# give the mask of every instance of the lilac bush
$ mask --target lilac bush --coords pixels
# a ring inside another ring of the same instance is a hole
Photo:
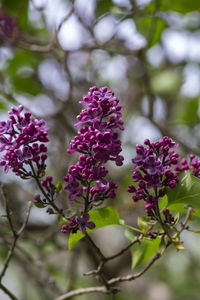
[[[85,106],[77,118],[76,127],[80,127],[78,133],[71,142],[68,150],[69,154],[78,153],[79,155],[76,163],[70,166],[63,180],[67,183],[63,190],[68,194],[68,200],[80,204],[73,210],[62,208],[59,194],[62,189],[62,184],[54,184],[53,176],[46,176],[46,167],[48,134],[49,130],[46,126],[44,121],[35,119],[29,112],[23,112],[23,105],[16,108],[12,107],[7,121],[0,122],[0,153],[1,151],[0,164],[6,173],[10,170],[23,179],[33,178],[37,184],[40,192],[34,196],[34,203],[37,207],[46,208],[46,212],[50,214],[56,214],[62,233],[69,234],[69,251],[83,236],[98,256],[98,268],[85,274],[90,275],[94,274],[99,276],[104,284],[100,289],[107,293],[116,293],[115,283],[133,280],[142,275],[164,252],[170,245],[174,245],[178,250],[184,249],[180,236],[183,230],[190,230],[187,224],[194,211],[192,204],[199,208],[199,203],[196,204],[196,197],[200,192],[200,182],[194,176],[200,178],[200,160],[193,155],[190,155],[190,162],[185,158],[181,160],[175,149],[179,146],[171,138],[166,136],[153,143],[146,139],[144,145],[136,145],[136,156],[131,160],[134,165],[132,172],[133,184],[129,186],[128,192],[133,194],[132,198],[136,202],[144,200],[147,216],[138,217],[138,228],[125,224],[119,217],[117,212],[111,207],[104,207],[94,210],[96,206],[103,204],[107,198],[114,199],[116,195],[117,184],[108,179],[108,170],[106,164],[110,162],[115,162],[116,166],[122,166],[124,158],[121,154],[122,148],[118,132],[124,130],[119,99],[115,97],[113,92],[106,87],[98,88],[93,86],[80,103]],[[109,257],[104,256],[100,249],[89,235],[90,230],[101,228],[106,225],[120,225],[133,230],[137,234],[124,249]],[[121,255],[138,242],[138,248],[136,249],[137,257],[133,257],[134,266],[145,262],[154,253],[150,261],[141,272],[131,275],[113,278],[108,281],[102,273],[105,263]],[[171,200],[181,204],[186,203],[187,212],[184,221],[177,226],[178,222],[169,206]],[[12,255],[17,242],[27,223],[32,202],[30,203],[26,216],[25,222],[19,231],[15,231],[11,218],[9,210],[7,205],[7,216],[14,238]],[[166,194],[168,205],[160,207],[160,201]],[[9,255],[2,272],[3,276],[8,265],[11,256]],[[171,197],[169,191],[179,188]],[[184,187],[185,182],[180,181],[189,178],[187,182],[188,187]],[[183,200],[188,197],[193,202]],[[71,297],[71,292],[68,292],[67,298]],[[150,248],[145,246],[150,242]],[[182,197],[182,190],[184,190],[184,197]],[[77,291],[72,292],[75,296]],[[139,246],[144,242],[143,247]],[[177,198],[181,194],[181,199]]]

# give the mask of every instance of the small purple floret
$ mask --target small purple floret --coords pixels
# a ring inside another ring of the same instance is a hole
[[[85,236],[86,232],[86,228],[93,229],[96,227],[94,223],[90,221],[89,222],[90,216],[88,213],[83,213],[82,217],[80,216],[76,216],[71,219],[69,223],[62,226],[61,232],[64,233],[76,233],[79,229]]]

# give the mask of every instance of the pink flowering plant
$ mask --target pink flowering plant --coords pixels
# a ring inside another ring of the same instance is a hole
[[[46,208],[47,213],[57,215],[61,233],[69,234],[69,251],[80,239],[85,238],[96,252],[99,259],[97,269],[87,273],[99,276],[102,286],[92,290],[110,293],[117,293],[119,288],[117,284],[123,281],[133,280],[142,275],[164,252],[171,244],[178,250],[185,249],[180,236],[183,230],[194,231],[187,223],[193,215],[200,217],[200,206],[199,202],[200,188],[200,160],[191,153],[188,161],[185,157],[181,160],[177,151],[178,144],[170,138],[166,136],[156,142],[152,142],[148,139],[144,140],[144,145],[136,145],[136,155],[132,160],[133,165],[132,174],[132,184],[127,187],[128,192],[132,194],[133,202],[144,201],[146,216],[138,216],[138,227],[133,227],[120,219],[117,211],[112,206],[106,206],[106,199],[115,199],[118,185],[111,180],[107,166],[108,162],[112,162],[120,168],[123,164],[124,158],[121,154],[122,146],[119,133],[124,130],[121,111],[122,107],[112,91],[105,87],[99,89],[94,85],[80,103],[84,107],[78,116],[75,127],[79,128],[77,134],[71,142],[67,151],[70,155],[78,153],[77,162],[69,167],[63,180],[65,185],[63,190],[61,184],[56,184],[51,176],[46,176],[47,144],[49,140],[48,135],[49,130],[46,126],[44,121],[33,118],[30,112],[23,112],[23,106],[12,108],[7,121],[0,122],[0,150],[1,154],[0,165],[6,173],[10,170],[23,179],[34,179],[38,187],[38,191],[32,202],[39,208]],[[106,257],[90,236],[90,232],[107,225],[119,225],[125,228],[125,234],[129,241],[128,246],[110,257]],[[130,248],[132,253],[132,268],[136,267],[143,263],[147,263],[142,272],[121,277],[107,279],[102,275],[102,270],[107,262],[123,254]],[[59,196],[62,192],[66,195],[66,201],[76,204],[74,211],[69,213],[62,206]],[[77,291],[71,291],[63,299],[76,295]],[[16,238],[20,235],[16,232]],[[137,250],[137,256],[134,255]]]

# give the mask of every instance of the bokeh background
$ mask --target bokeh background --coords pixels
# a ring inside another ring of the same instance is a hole
[[[107,86],[114,91],[123,106],[123,119],[125,123],[125,130],[122,134],[124,166],[119,168],[109,164],[110,177],[119,184],[117,198],[107,203],[113,205],[127,224],[136,224],[138,216],[144,214],[143,204],[134,205],[126,189],[131,182],[131,159],[135,154],[135,145],[148,138],[154,141],[166,135],[172,137],[180,146],[180,155],[191,153],[200,154],[200,4],[199,0],[75,0],[2,0],[0,7],[0,121],[5,120],[10,106],[22,104],[36,117],[45,119],[50,130],[49,156],[47,174],[53,176],[56,182],[61,181],[69,165],[75,161],[76,157],[65,153],[70,141],[76,133],[74,126],[77,115],[81,109],[79,102],[91,86]],[[22,300],[45,300],[53,299],[67,290],[95,285],[95,280],[81,274],[96,266],[95,256],[84,241],[79,242],[69,254],[67,250],[67,236],[61,234],[55,216],[47,215],[45,210],[33,207],[27,229],[17,248],[3,283]],[[178,251],[171,249],[142,277],[135,282],[123,284],[121,293],[117,294],[117,300],[135,299],[162,300],[200,300],[200,267],[199,236],[185,233],[181,236],[185,244],[185,251]],[[1,168],[0,180],[6,187],[16,226],[21,224],[28,200],[32,200],[37,188],[32,182],[22,181],[11,174],[5,175]],[[97,230],[92,236],[102,248],[105,254],[112,254],[127,244],[123,229],[114,226]],[[0,237],[0,264],[3,265],[12,238],[4,214],[4,206],[1,200]],[[109,264],[105,271],[108,277],[131,273],[131,255],[128,253]],[[90,294],[74,297],[79,300],[102,299],[110,299],[110,296]],[[60,199],[67,208],[71,206],[65,194]],[[10,299],[0,290],[0,299],[5,300]],[[196,219],[196,226],[200,224]]]

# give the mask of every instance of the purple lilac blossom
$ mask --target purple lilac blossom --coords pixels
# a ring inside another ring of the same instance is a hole
[[[76,137],[71,141],[70,146],[67,152],[71,154],[77,152],[81,154],[79,157],[78,162],[70,167],[67,175],[63,178],[67,183],[65,190],[68,194],[69,200],[74,200],[76,197],[83,196],[89,192],[89,200],[90,204],[94,201],[101,201],[107,198],[114,198],[117,185],[112,182],[107,182],[105,178],[108,172],[103,164],[113,160],[117,166],[122,166],[124,158],[119,154],[122,150],[121,145],[121,141],[119,140],[117,130],[123,130],[123,122],[121,119],[121,111],[122,107],[119,104],[119,99],[115,97],[113,92],[106,87],[98,88],[94,85],[89,91],[87,95],[83,97],[83,101],[81,101],[80,104],[88,106],[82,110],[77,119],[76,127],[81,127]]]
[[[16,175],[21,176],[30,177],[31,174],[26,168],[27,163],[34,162],[37,168],[37,176],[46,168],[45,162],[47,158],[46,151],[47,153],[47,148],[44,143],[48,142],[48,137],[47,137],[49,129],[45,126],[45,122],[41,120],[34,119],[29,112],[22,113],[23,109],[22,104],[18,108],[12,107],[10,112],[9,110],[9,115],[8,120],[0,122],[0,152],[3,152],[3,154],[0,158],[0,166],[4,166],[4,171],[7,173],[10,168]]]
[[[189,158],[190,158],[189,164],[186,158],[183,158],[180,163],[181,163],[181,167],[180,168],[177,164],[177,166],[175,166],[175,170],[178,171],[192,170],[192,175],[196,176],[196,177],[200,178],[200,159],[197,158],[194,154],[190,154]]]
[[[76,216],[71,219],[69,224],[66,224],[62,226],[61,232],[64,233],[76,233],[79,229],[85,236],[86,232],[86,228],[93,229],[95,228],[95,224],[93,222],[89,221],[90,217],[90,215],[86,213],[83,213],[82,217],[78,216]]]
[[[131,160],[135,166],[132,170],[132,175],[133,181],[138,183],[137,189],[134,185],[129,186],[128,192],[135,194],[132,198],[136,202],[140,200],[145,200],[145,209],[149,215],[156,212],[158,198],[163,196],[164,194],[165,187],[174,188],[178,182],[178,178],[175,166],[178,163],[179,159],[178,153],[171,149],[179,146],[170,138],[166,136],[160,140],[152,144],[148,139],[144,141],[145,147],[141,145],[136,145],[136,157]]]

